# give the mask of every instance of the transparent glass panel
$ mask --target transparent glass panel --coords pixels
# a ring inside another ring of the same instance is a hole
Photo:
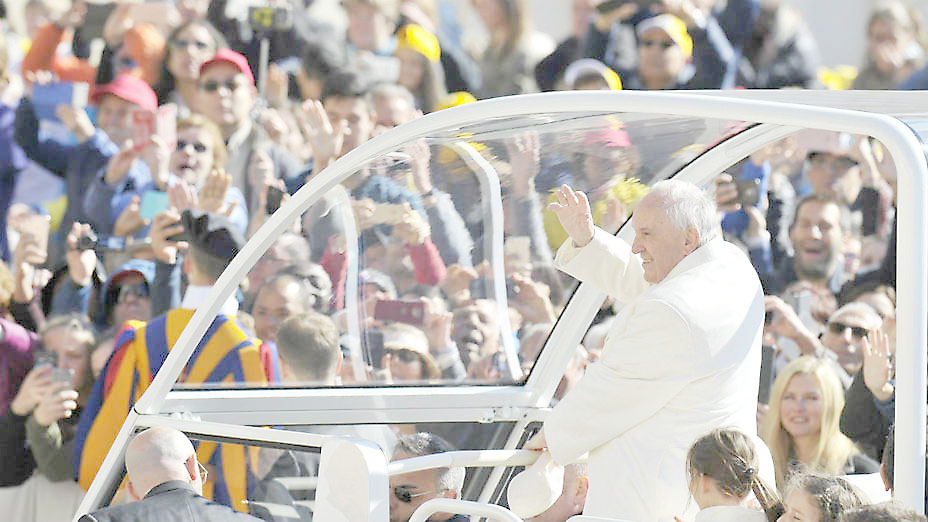
[[[597,224],[614,233],[626,220],[650,184],[670,176],[702,152],[748,127],[744,122],[635,114],[584,114],[580,113],[503,118],[434,133],[373,159],[325,194],[293,224],[292,231],[280,236],[243,281],[240,310],[235,319],[243,331],[264,342],[251,355],[227,360],[230,371],[209,370],[220,357],[202,358],[213,340],[202,344],[177,388],[263,385],[262,375],[275,386],[368,386],[484,384],[522,384],[577,283],[553,267],[553,254],[566,236],[552,212],[545,210],[557,187],[566,183],[589,194]],[[282,327],[284,320],[310,310],[326,315],[337,327],[339,350],[333,352],[331,336],[321,334],[319,319],[305,316]],[[191,379],[200,363],[210,378]]]

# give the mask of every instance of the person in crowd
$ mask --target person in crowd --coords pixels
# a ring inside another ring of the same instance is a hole
[[[793,520],[799,520],[811,522],[824,522],[837,521],[843,513],[861,506],[867,502],[853,486],[843,479],[838,477],[807,472],[797,474],[792,478],[786,488],[784,503],[786,510],[779,520],[783,522]]]
[[[622,81],[616,72],[598,60],[586,58],[572,62],[564,71],[562,84],[564,89],[571,90],[622,90]]]
[[[700,61],[694,62],[697,42],[705,42],[703,38],[694,39],[686,22],[675,14],[665,13],[643,20],[634,27],[638,38],[638,57],[636,70],[618,70],[625,89],[645,90],[722,88],[726,69],[735,58],[729,43],[724,40],[725,46],[715,47],[707,44],[700,47]]]
[[[925,515],[920,514],[914,510],[906,507],[896,500],[892,500],[874,504],[866,505],[845,511],[838,520],[841,522],[923,522],[927,520]]]
[[[783,512],[783,507],[775,491],[760,476],[760,462],[756,454],[754,444],[746,435],[736,430],[717,429],[698,439],[689,450],[687,457],[687,466],[690,478],[689,489],[700,509],[695,519],[698,522],[737,520],[764,522],[774,522]],[[746,507],[747,500],[752,493],[764,511],[759,511]]]
[[[228,47],[224,36],[205,19],[193,19],[178,26],[169,36],[159,81],[155,88],[160,104],[175,103],[178,107],[179,114],[183,116],[198,104],[198,80],[200,68],[219,49]]]
[[[531,93],[537,90],[533,73],[536,64],[554,49],[553,43],[549,41],[539,42],[539,34],[533,33],[529,25],[528,3],[524,0],[473,0],[474,7],[489,35],[489,43],[477,60],[482,80],[481,88],[473,94],[482,99],[517,94]]]
[[[287,179],[296,176],[300,167],[292,156],[277,145],[262,137],[262,128],[252,122],[251,113],[258,97],[253,75],[246,57],[229,49],[219,49],[212,58],[203,63],[200,68],[198,84],[199,88],[198,107],[200,112],[219,127],[226,144],[228,155],[225,166],[226,173],[231,177],[231,185],[243,193],[247,202],[249,215],[257,212],[258,192],[266,189],[265,180]]]
[[[442,371],[435,358],[430,352],[430,346],[428,338],[423,331],[413,326],[400,323],[387,324],[382,330],[384,337],[384,357],[379,366],[386,372],[388,380],[392,382],[434,382],[442,377]]]
[[[861,368],[864,351],[864,345],[868,343],[868,336],[878,331],[881,325],[881,321],[878,314],[870,307],[862,303],[850,303],[838,309],[829,319],[825,331],[821,339],[822,344],[836,359],[841,368],[850,376],[855,375]]]
[[[33,105],[37,100],[24,98],[17,109],[15,132],[15,139],[29,158],[64,179],[68,204],[58,229],[57,246],[52,253],[52,260],[60,258],[64,240],[73,222],[89,223],[97,227],[102,224],[111,223],[108,207],[88,209],[84,204],[88,188],[97,185],[105,185],[117,192],[123,191],[130,185],[147,183],[150,179],[150,168],[146,161],[136,161],[138,153],[134,146],[126,147],[132,134],[133,112],[138,109],[153,111],[158,107],[155,92],[143,81],[131,75],[121,74],[109,83],[95,88],[90,100],[97,105],[96,128],[84,110],[65,105],[58,108],[61,119],[77,138],[78,145],[63,145],[53,141],[39,139],[39,124]],[[93,210],[98,219],[92,220],[88,210]],[[97,232],[103,234],[110,232],[105,228],[98,228]],[[153,148],[147,147],[143,150],[149,153],[154,152]]]
[[[108,51],[101,60],[101,69],[106,68],[105,63],[111,61],[117,65],[106,74],[99,74],[98,67],[86,59],[70,55],[61,55],[57,50],[70,31],[71,35],[84,25],[87,12],[87,1],[76,1],[56,22],[45,24],[36,34],[22,64],[24,74],[42,71],[52,71],[60,81],[106,84],[123,72],[138,77],[150,86],[158,82],[165,45],[164,38],[156,27],[148,23],[131,24],[126,30],[107,39]]]
[[[0,35],[0,225],[0,261],[8,263],[11,259],[11,251],[8,243],[6,227],[8,211],[12,203],[14,190],[19,173],[26,165],[26,159],[25,155],[14,139],[15,118],[16,108],[23,90],[23,82],[19,75],[9,70],[10,54],[8,47],[11,39],[4,35]]]
[[[852,441],[839,431],[838,422],[844,403],[844,389],[833,366],[829,361],[811,356],[803,356],[788,364],[777,376],[770,395],[769,410],[765,417],[761,432],[761,436],[770,449],[773,456],[778,486],[783,489],[791,472],[799,468],[835,474],[876,473],[878,465],[860,451]]]
[[[895,396],[893,358],[894,352],[890,338],[885,331],[872,331],[861,342],[862,367],[856,374],[847,392],[846,403],[840,417],[840,430],[866,451],[868,455],[878,460],[882,459],[884,445],[891,432],[895,411]]]
[[[867,49],[866,62],[854,81],[852,89],[879,90],[894,89],[904,80],[926,63],[926,53],[924,37],[918,23],[913,17],[914,11],[901,1],[886,1],[877,5],[871,13],[867,25]]]
[[[309,310],[294,314],[283,321],[275,334],[280,361],[281,381],[285,383],[312,383],[316,385],[335,386],[342,362],[342,352],[339,346],[339,332],[332,320],[317,312]]]
[[[498,323],[496,306],[493,301],[486,299],[477,299],[472,301],[464,302],[459,306],[452,309],[452,338],[458,350],[464,366],[468,368],[485,358],[491,357],[502,349],[501,334]]]
[[[821,59],[818,44],[799,11],[785,0],[770,0],[761,3],[759,16],[745,44],[742,57],[739,63],[737,85],[753,88],[776,89],[787,87],[812,88],[817,85],[817,72]]]
[[[276,274],[281,272],[288,266],[310,263],[311,255],[309,243],[304,236],[291,232],[285,232],[278,236],[267,250],[249,272],[243,284],[243,291],[245,295],[245,301],[248,305],[253,302],[258,291],[265,282]]]
[[[694,438],[719,425],[731,425],[747,434],[755,434],[756,388],[759,379],[763,300],[756,273],[737,248],[722,241],[718,215],[711,198],[692,184],[672,180],[657,183],[638,205],[632,221],[637,236],[632,246],[594,227],[587,196],[564,185],[558,192],[558,202],[550,205],[570,237],[557,252],[556,265],[574,277],[592,283],[625,304],[618,315],[600,360],[588,366],[585,375],[553,410],[540,433],[525,445],[531,449],[547,448],[557,462],[566,464],[590,451],[590,489],[584,515],[634,519],[667,519],[686,511],[688,497],[683,456]],[[600,397],[627,394],[642,398],[633,405],[621,402],[604,404]],[[687,411],[700,411],[698,423],[688,416],[682,423],[678,408],[685,403]],[[653,467],[647,455],[661,455],[666,466]],[[668,458],[668,447],[680,447],[680,459]],[[656,493],[663,501],[658,505],[634,500],[654,497]],[[718,312],[725,309],[739,311],[732,314]]]
[[[104,508],[81,516],[80,522],[98,522],[128,520],[153,521],[181,521],[194,517],[198,520],[215,521],[259,521],[260,519],[238,512],[231,508],[203,497],[204,484],[208,477],[207,469],[203,466],[193,445],[183,433],[173,428],[157,426],[148,429],[135,436],[128,445],[125,457],[127,477],[127,490],[135,502]]]
[[[319,309],[327,308],[328,303],[322,303],[323,296],[304,279],[287,272],[280,272],[267,279],[257,292],[251,313],[255,321],[255,332],[262,341],[277,343],[277,330],[286,319],[295,315]],[[320,277],[327,277],[323,270]],[[321,268],[318,264],[314,267]]]
[[[398,83],[412,93],[415,100],[415,107],[425,113],[433,112],[441,100],[445,98],[448,93],[445,86],[443,70],[440,65],[441,49],[438,39],[431,33],[420,26],[413,24],[409,24],[399,29],[397,33],[397,44],[393,55],[400,60],[400,69]]]
[[[75,447],[75,472],[83,488],[88,487],[126,415],[127,410],[145,391],[195,310],[203,305],[211,289],[228,264],[244,245],[244,239],[231,226],[224,216],[188,210],[181,215],[170,209],[156,216],[152,234],[153,249],[158,258],[177,257],[178,242],[166,239],[180,233],[187,245],[187,254],[183,258],[183,270],[189,283],[180,306],[146,323],[133,324],[121,333],[110,361],[95,385],[86,416],[82,417]],[[238,302],[232,295],[221,307],[219,314],[214,319],[204,346],[187,365],[188,370],[179,381],[193,383],[234,381],[259,385],[275,380],[278,373],[276,349],[254,338],[236,322]],[[249,463],[232,449],[212,443],[203,443],[199,447],[201,457],[212,464],[222,461],[225,472],[236,469],[248,474]],[[213,481],[213,497],[239,507],[246,496],[245,483],[228,481],[222,472]]]
[[[587,474],[587,466],[583,464],[571,464],[564,467],[564,473],[562,493],[551,507],[540,514],[526,520],[526,522],[562,522],[567,520],[572,516],[581,514],[584,506],[589,486],[589,480]]]
[[[844,273],[841,252],[845,235],[845,209],[839,202],[827,196],[814,194],[804,198],[798,202],[794,219],[789,229],[789,236],[794,252],[793,256],[785,255],[774,255],[770,248],[769,240],[765,242],[759,231],[754,234],[749,233],[744,237],[747,243],[755,245],[750,251],[751,259],[761,279],[766,294],[781,295],[786,287],[794,281],[808,281],[816,286],[825,288],[837,295],[847,277]],[[774,266],[772,260],[775,256],[781,259],[779,266]],[[760,245],[754,240],[760,238]]]
[[[15,394],[0,418],[0,439],[5,466],[0,477],[4,486],[16,486],[31,481],[34,487],[0,489],[0,498],[11,511],[6,514],[18,520],[47,520],[71,516],[83,494],[73,481],[73,449],[75,430],[88,399],[93,380],[90,368],[90,354],[95,345],[95,332],[86,317],[78,314],[67,314],[50,318],[38,335],[24,329],[16,323],[0,320],[0,349],[12,364],[11,369],[19,378]],[[55,503],[50,503],[42,495],[54,495]]]
[[[380,84],[371,88],[372,105],[377,117],[375,134],[384,132],[396,126],[411,121],[417,117],[416,101],[412,94],[406,87],[396,84]]]
[[[303,53],[300,57],[300,67],[294,78],[298,88],[299,100],[321,100],[326,78],[338,70],[348,67],[345,49],[335,41],[318,37],[310,40],[305,45]]]
[[[556,90],[566,73],[568,66],[580,58],[581,44],[586,36],[589,28],[596,18],[595,6],[598,2],[591,0],[573,0],[571,14],[571,35],[559,43],[553,52],[541,60],[535,67],[534,74],[537,85],[541,91],[548,92]]]
[[[457,467],[444,467],[394,475],[390,476],[390,487],[392,494],[390,498],[390,522],[407,522],[415,510],[426,501],[435,498],[448,498],[457,499],[461,497],[465,476],[465,469]],[[449,443],[439,436],[429,433],[421,432],[400,437],[396,445],[392,459],[394,461],[446,452],[454,449]],[[469,520],[466,516],[447,513],[436,513],[428,519],[435,522],[464,522]]]

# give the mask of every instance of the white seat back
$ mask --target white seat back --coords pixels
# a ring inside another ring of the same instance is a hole
[[[389,516],[389,484],[386,458],[379,446],[369,441],[358,439],[334,438],[324,440],[322,447],[315,507],[313,518],[315,522],[385,522]]]

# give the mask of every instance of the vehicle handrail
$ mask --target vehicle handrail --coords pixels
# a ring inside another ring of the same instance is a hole
[[[533,464],[542,453],[538,451],[528,450],[458,450],[392,461],[388,466],[388,474],[392,476],[411,472],[444,467],[484,467],[507,466],[527,466]],[[576,461],[583,463],[586,459],[586,455]]]
[[[426,522],[432,514],[443,512],[467,515],[473,517],[484,517],[490,520],[505,522],[525,522],[509,510],[498,505],[446,498],[435,498],[427,501],[418,507],[410,518],[408,522]]]

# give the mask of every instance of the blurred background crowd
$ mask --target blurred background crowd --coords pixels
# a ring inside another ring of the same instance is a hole
[[[432,112],[500,96],[556,90],[769,89],[928,89],[928,39],[919,7],[896,1],[873,3],[864,32],[843,36],[867,44],[855,67],[823,61],[812,25],[786,0],[574,0],[557,39],[532,27],[533,0],[295,0],[256,5],[230,0],[192,0],[102,3],[31,0],[5,6],[0,43],[0,402],[1,494],[51,490],[71,509],[103,456],[87,454],[87,437],[115,434],[127,408],[144,390],[164,356],[230,260],[291,195],[334,161],[380,133]],[[598,226],[615,233],[653,182],[713,145],[750,127],[741,122],[676,119],[644,123],[628,118],[593,116],[584,124],[468,140],[421,140],[370,163],[329,191],[272,243],[215,321],[216,340],[197,353],[180,380],[190,386],[217,383],[333,385],[411,383],[518,382],[527,376],[576,283],[553,268],[553,254],[567,236],[545,205],[563,182],[588,193]],[[748,252],[768,295],[758,427],[774,458],[780,490],[794,468],[833,474],[876,473],[893,421],[895,330],[895,165],[882,144],[867,136],[808,131],[779,140],[721,174],[711,183],[727,238]],[[607,299],[568,367],[554,398],[562,397],[600,352],[619,303]],[[454,448],[484,447],[472,428],[441,431]],[[496,213],[485,196],[487,170],[501,181],[502,208]],[[249,493],[217,482],[210,491],[231,503]],[[19,520],[41,520],[48,503],[32,502]],[[238,356],[228,369],[215,361],[233,352]],[[222,451],[200,456],[209,468]]]

